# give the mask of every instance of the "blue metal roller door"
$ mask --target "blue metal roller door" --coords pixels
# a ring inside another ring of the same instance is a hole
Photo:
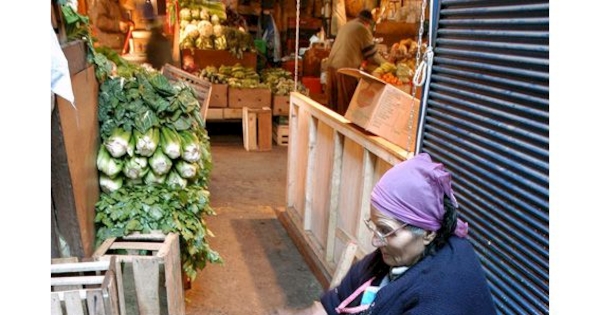
[[[549,64],[549,1],[499,1],[451,0],[435,2],[433,9],[434,59],[420,133],[419,151],[430,153],[434,159],[444,163],[453,174],[455,188],[461,207],[461,216],[471,224],[470,237],[481,257],[500,314],[548,314],[549,302]]]

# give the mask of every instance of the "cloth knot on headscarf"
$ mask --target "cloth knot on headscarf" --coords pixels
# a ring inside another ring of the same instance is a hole
[[[443,203],[444,195],[448,196],[456,209],[458,205],[451,186],[451,175],[441,163],[433,163],[428,153],[422,153],[410,159],[394,166],[383,175],[372,191],[371,196],[371,203],[377,210],[390,217],[395,218],[405,223],[431,231],[438,231],[442,224],[445,211]],[[454,234],[460,237],[466,237],[468,230],[468,224],[458,219]]]

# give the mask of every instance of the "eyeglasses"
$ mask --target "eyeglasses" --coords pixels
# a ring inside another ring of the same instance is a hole
[[[404,223],[399,227],[390,231],[381,231],[374,223],[370,218],[367,219],[363,219],[364,222],[367,227],[379,240],[383,245],[387,244],[387,238],[403,228],[409,224]]]

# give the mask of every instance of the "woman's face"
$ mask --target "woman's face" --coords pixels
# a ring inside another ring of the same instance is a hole
[[[397,229],[397,231],[385,238],[386,242],[382,242],[376,235],[373,235],[372,243],[375,247],[379,248],[382,254],[384,262],[388,265],[393,267],[410,266],[416,263],[420,258],[427,245],[432,241],[435,236],[435,232],[426,231],[425,235],[414,235],[406,226],[402,227],[403,224],[392,218],[386,216],[371,206],[370,214],[372,222],[377,229],[384,234],[386,234]]]

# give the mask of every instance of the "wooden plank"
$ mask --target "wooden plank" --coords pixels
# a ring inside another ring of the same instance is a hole
[[[159,264],[157,259],[138,259],[141,257],[135,257],[133,260],[133,274],[136,291],[136,294],[140,315],[153,315],[160,314],[159,285]]]
[[[126,315],[126,304],[124,286],[123,279],[122,262],[119,260],[115,260],[115,273],[116,289],[118,297],[120,315]],[[113,292],[110,292],[112,297]]]
[[[77,228],[80,232],[80,240],[83,251],[82,256],[77,253],[71,253],[71,256],[86,257],[92,256],[95,239],[95,231],[94,220],[96,203],[99,199],[98,171],[96,165],[97,151],[100,143],[98,127],[98,84],[96,80],[94,67],[90,66],[71,77],[76,109],[67,101],[60,97],[57,98],[57,108],[60,118],[71,182],[75,211],[78,224]],[[58,222],[59,228],[61,224],[60,218]]]
[[[341,258],[338,263],[335,271],[329,286],[330,290],[331,289],[337,286],[346,275],[355,259],[358,246],[353,242],[349,242],[346,246]]]
[[[223,108],[227,107],[228,103],[228,85],[226,84],[212,84],[212,88],[211,95],[209,99],[209,108]]]
[[[228,87],[228,108],[241,108],[246,107],[259,109],[265,107],[271,107],[271,90],[268,88],[238,88]]]
[[[224,109],[222,108],[210,108],[210,106],[208,107],[206,119],[209,120],[220,120],[224,119]]]
[[[258,128],[257,132],[258,142],[258,151],[268,151],[272,149],[272,115],[270,107],[263,107],[262,109],[257,111],[257,122]]]
[[[273,112],[273,116],[289,116],[290,109],[290,99],[289,95],[273,95],[272,106]]]
[[[339,203],[339,195],[341,184],[342,161],[343,145],[342,147],[343,139],[339,133],[334,132],[333,139],[333,148],[331,174],[331,183],[329,203],[329,213],[327,230],[326,249],[326,254],[325,258],[327,262],[333,262],[334,258],[335,240],[335,233],[338,223],[338,216],[340,212]]]
[[[80,40],[72,40],[61,44],[61,48],[65,56],[68,61],[69,72],[71,76],[75,75],[84,70],[90,66],[87,60],[87,47],[84,41]]]
[[[87,305],[88,315],[104,315],[111,314],[106,312],[104,298],[101,290],[93,290],[88,292],[86,301]]]
[[[312,205],[311,220],[307,222],[311,225],[307,230],[310,230],[318,241],[319,247],[326,248],[327,244],[328,226],[328,219],[330,211],[338,211],[338,208],[329,208],[330,205],[335,204],[331,202],[332,180],[334,148],[334,140],[335,132],[331,127],[316,120],[316,127],[315,141],[316,145],[313,149],[315,155],[314,168],[315,175],[310,183],[310,189],[312,189]]]
[[[104,276],[78,276],[76,277],[52,277],[50,280],[50,285],[53,286],[81,285],[97,285],[102,284],[103,280],[104,280]]]
[[[317,171],[317,165],[319,156],[317,154],[317,150],[313,149],[317,147],[317,128],[318,122],[311,117],[308,117],[308,146],[309,150],[307,153],[307,161],[305,189],[306,194],[304,206],[303,230],[312,230],[313,215],[312,213],[314,205],[313,202],[316,185],[315,184],[320,174]]]
[[[58,293],[51,293],[51,315],[63,315],[60,298]]]
[[[243,113],[242,108],[224,108],[223,111],[223,119],[242,119],[243,117]]]
[[[85,315],[81,298],[78,291],[68,291],[70,292],[65,292],[64,297],[65,303],[65,307],[67,315]]]
[[[104,241],[96,250],[92,256],[94,259],[98,259],[99,258],[108,252],[109,249],[116,240],[116,237],[112,237],[114,238],[109,238]]]
[[[162,242],[166,239],[166,235],[161,231],[151,231],[150,233],[146,233],[134,232],[134,233],[118,238],[121,240],[136,240],[157,241]]]
[[[167,294],[167,299],[168,315],[185,315],[185,305],[180,256],[179,235],[171,232],[167,237],[165,244],[166,244],[165,249],[159,252],[158,257],[164,257],[165,282]]]
[[[257,114],[253,111],[251,111],[248,107],[244,107],[243,110],[242,122],[243,134],[243,144],[244,148],[248,151],[254,151],[258,149],[257,141],[256,137],[257,135]]]
[[[117,241],[119,242],[115,242],[110,246],[110,250],[124,249],[147,250],[156,251],[160,250],[163,246],[163,243],[149,242],[133,242]]]
[[[113,314],[118,315],[120,311],[121,304],[125,304],[125,300],[119,300],[119,295],[117,291],[116,272],[109,270],[106,274],[104,283],[103,283],[101,288],[103,300],[102,299],[106,314]],[[120,314],[125,315],[124,311]],[[120,304],[119,301],[123,301]]]
[[[75,272],[98,271],[104,271],[109,269],[110,261],[103,261],[81,262],[69,262],[57,263],[53,262],[50,266],[51,273],[54,274],[66,273]],[[65,259],[64,261],[70,261]],[[73,258],[77,259],[76,257]]]
[[[213,66],[218,67],[222,65],[232,66],[238,63],[245,67],[256,69],[257,63],[257,57],[256,53],[246,52],[243,53],[242,59],[238,58],[230,52],[225,50],[212,50],[190,49],[182,49],[181,52],[182,59],[187,56],[192,56],[194,60],[195,64],[198,69],[202,69],[208,66]]]
[[[60,253],[60,255],[67,255],[79,257],[85,257],[84,252],[79,224],[77,216],[72,183],[68,161],[67,151],[65,147],[65,140],[62,132],[63,128],[58,108],[52,111],[51,124],[51,187],[52,203],[55,210],[57,239],[60,235],[66,243],[69,253]]]

